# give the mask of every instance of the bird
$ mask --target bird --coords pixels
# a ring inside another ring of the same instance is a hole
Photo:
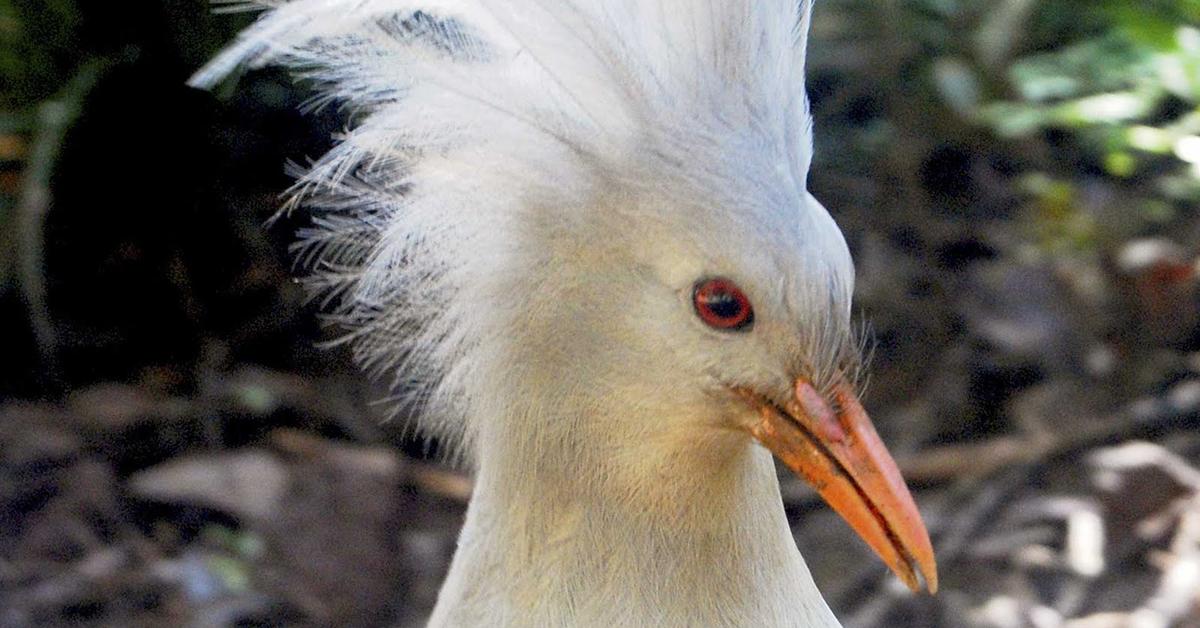
[[[235,6],[263,12],[192,78],[191,85],[208,89],[236,73],[266,66],[286,67],[314,90],[309,107],[340,106],[348,119],[333,148],[299,174],[283,212],[303,205],[312,223],[298,234],[298,252],[361,367],[388,384],[395,413],[417,416],[418,429],[473,472],[476,480],[454,556],[430,619],[429,626],[839,626],[798,550],[783,509],[775,458],[808,482],[910,589],[937,592],[937,570],[929,535],[904,480],[860,402],[862,335],[852,313],[854,267],[846,240],[828,210],[807,190],[814,140],[804,73],[812,0],[260,0]]]

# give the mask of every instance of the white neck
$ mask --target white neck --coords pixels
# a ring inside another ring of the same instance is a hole
[[[517,430],[498,429],[481,437],[483,445],[475,491],[451,569],[429,626],[741,626],[826,628],[839,626],[817,590],[791,536],[781,502],[771,455],[739,435],[720,435],[703,442],[641,440],[631,451],[592,446],[564,454],[562,440],[548,456],[545,441]]]

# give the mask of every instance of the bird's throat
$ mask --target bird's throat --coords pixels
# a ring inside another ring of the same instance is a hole
[[[701,625],[836,626],[815,588],[794,543],[782,509],[774,466],[768,453],[747,441],[681,444],[672,448],[669,439],[658,442],[658,452],[635,451],[609,456],[576,452],[574,463],[546,452],[540,459],[519,443],[493,443],[481,468],[452,570],[441,594],[432,625]]]

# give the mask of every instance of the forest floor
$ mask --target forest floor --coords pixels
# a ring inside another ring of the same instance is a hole
[[[418,626],[428,614],[448,565],[471,486],[468,477],[397,448],[365,416],[359,389],[344,378],[313,379],[248,366],[208,383],[202,396],[172,397],[127,384],[100,384],[73,393],[63,404],[7,402],[0,409],[0,553],[0,626]],[[784,475],[785,501],[797,538],[818,582],[847,626],[1069,626],[1073,628],[1200,627],[1200,432],[1194,428],[1200,408],[1200,382],[1191,381],[1097,419],[1095,429],[1053,430],[1030,439],[1009,436],[913,451],[901,458],[931,530],[939,559],[943,588],[937,597],[910,595],[806,486]]]

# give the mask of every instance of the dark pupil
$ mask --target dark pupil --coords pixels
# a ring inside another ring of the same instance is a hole
[[[717,317],[724,319],[736,318],[740,315],[742,307],[738,299],[732,294],[728,292],[718,292],[707,295],[706,300],[706,304],[711,313]]]

